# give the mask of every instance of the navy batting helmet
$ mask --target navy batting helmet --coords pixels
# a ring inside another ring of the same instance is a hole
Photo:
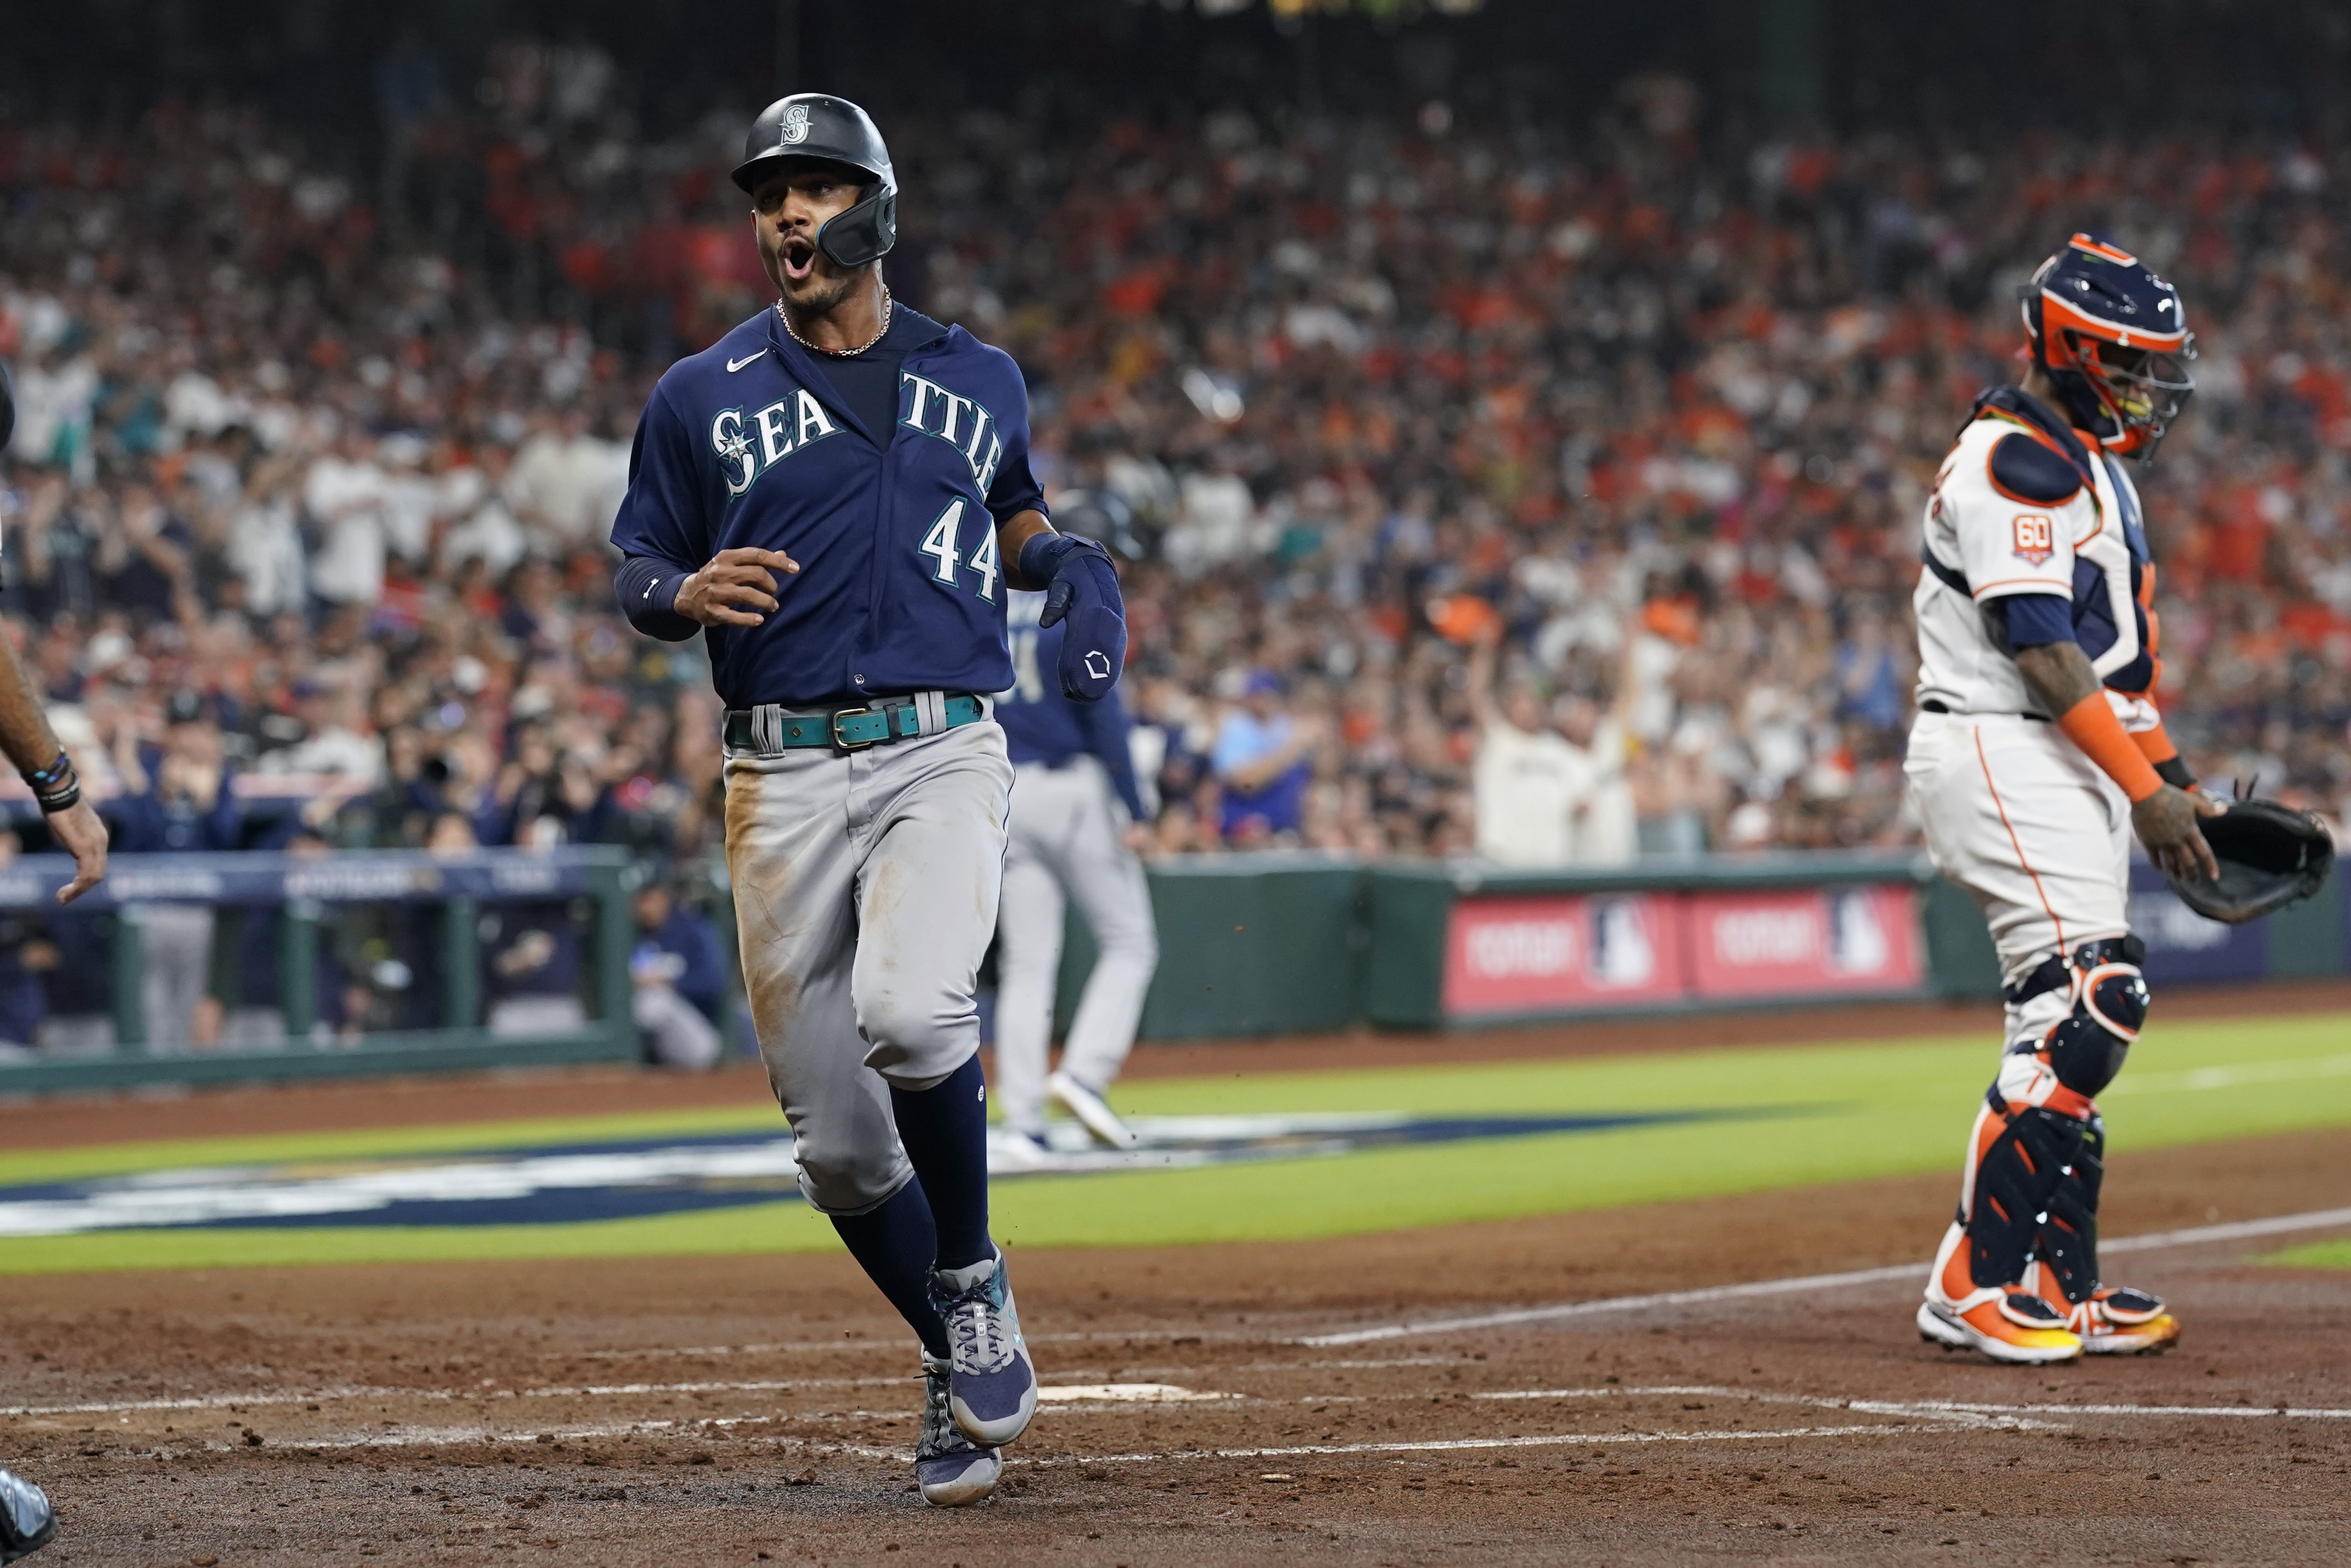
[[[822,93],[800,93],[783,98],[769,105],[757,119],[746,138],[744,161],[732,171],[733,182],[748,193],[784,160],[810,159],[848,166],[872,181],[872,187],[857,204],[821,225],[816,237],[817,247],[838,266],[853,268],[880,258],[895,245],[897,185],[887,147],[870,116],[858,104]]]

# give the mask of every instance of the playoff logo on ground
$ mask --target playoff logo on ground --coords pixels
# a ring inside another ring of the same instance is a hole
[[[1905,885],[1681,894],[1465,898],[1454,906],[1448,929],[1443,998],[1446,1016],[1464,1019],[1671,1005],[1678,1002],[1914,990],[1924,979],[1917,895]]]

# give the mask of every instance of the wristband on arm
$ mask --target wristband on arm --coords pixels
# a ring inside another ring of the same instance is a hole
[[[2085,697],[2055,720],[2058,726],[2087,757],[2119,785],[2134,805],[2156,794],[2166,782],[2116,716],[2102,690]]]
[[[56,759],[42,768],[25,772],[21,775],[32,791],[44,814],[54,814],[69,810],[81,800],[81,789],[77,772],[68,756],[61,750]]]
[[[2130,732],[2131,737],[2162,781],[2185,790],[2194,788],[2196,781],[2164,727],[2159,724],[2151,729]]]

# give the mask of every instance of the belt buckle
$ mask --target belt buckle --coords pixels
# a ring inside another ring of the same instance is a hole
[[[855,707],[833,712],[829,722],[831,738],[836,750],[844,754],[869,748],[880,743],[876,740],[852,741],[844,736],[841,727],[842,720],[852,716],[870,714],[874,710],[868,707]]]

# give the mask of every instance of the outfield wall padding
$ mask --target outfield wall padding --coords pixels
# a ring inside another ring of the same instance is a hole
[[[1147,1040],[1331,1031],[1357,1024],[1418,1029],[1635,1013],[1907,998],[1991,998],[2000,994],[1999,961],[1975,902],[1911,852],[1688,857],[1603,871],[1520,872],[1466,862],[1363,862],[1343,856],[1269,854],[1156,861],[1148,873],[1162,955],[1141,1028]],[[2145,862],[2134,862],[2130,921],[2148,942],[2147,973],[2157,988],[2351,973],[2351,886],[2338,877],[2316,897],[2244,927],[2221,927],[2186,910]],[[1065,1030],[1097,950],[1075,907],[1068,913],[1056,1025]]]

